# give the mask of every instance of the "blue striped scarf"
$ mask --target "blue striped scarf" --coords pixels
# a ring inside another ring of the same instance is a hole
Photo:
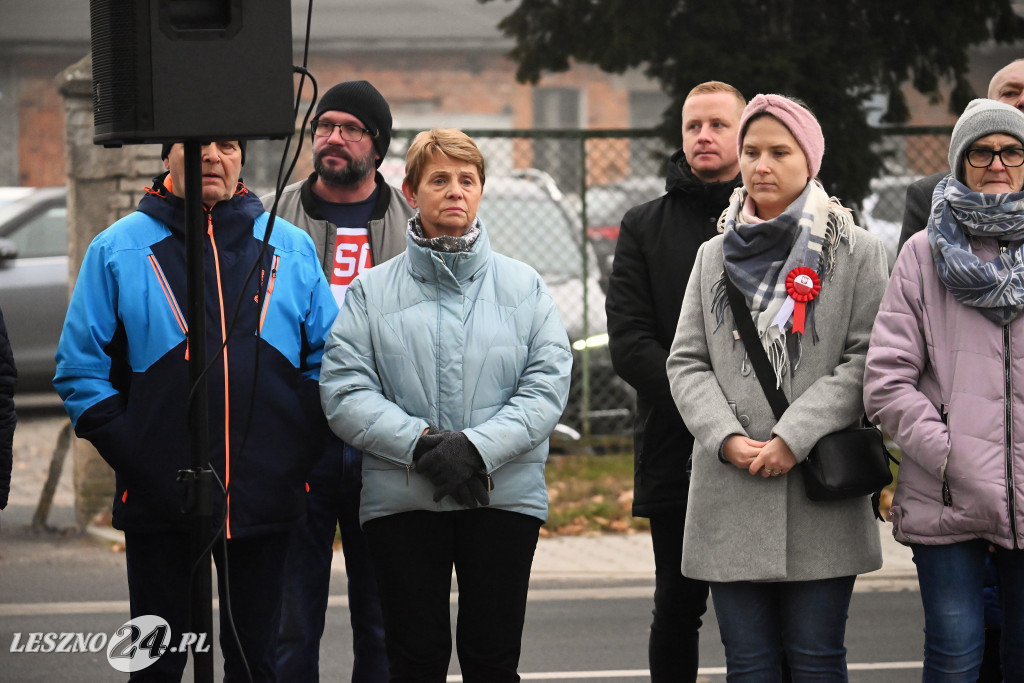
[[[932,207],[927,226],[928,237],[939,280],[958,301],[967,306],[975,308],[988,319],[1000,325],[1009,324],[1024,311],[1024,241],[1024,192],[995,194],[985,194],[974,192],[948,174],[938,183],[932,197]],[[985,264],[973,253],[970,243],[970,235],[1017,243]]]

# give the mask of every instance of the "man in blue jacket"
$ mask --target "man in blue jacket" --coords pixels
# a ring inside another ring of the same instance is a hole
[[[274,658],[284,559],[290,527],[302,513],[304,477],[323,450],[328,434],[318,401],[318,379],[325,338],[338,310],[308,234],[279,219],[264,244],[269,215],[239,179],[245,142],[221,140],[202,145],[202,197],[206,222],[205,251],[210,465],[215,472],[214,519],[219,541],[213,545],[219,580],[221,635],[226,680],[246,680],[246,662],[253,680],[276,681]],[[183,642],[182,633],[189,631],[189,596],[194,558],[191,518],[183,513],[177,473],[190,466],[188,407],[189,398],[184,217],[184,149],[181,143],[163,146],[166,173],[156,178],[135,211],[95,237],[84,257],[58,347],[55,386],[79,436],[90,440],[117,474],[112,524],[124,532],[132,619],[151,614],[168,622],[170,647]],[[187,659],[184,647],[149,660],[130,680],[180,680]]]

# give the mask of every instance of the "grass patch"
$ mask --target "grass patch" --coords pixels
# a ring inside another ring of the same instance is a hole
[[[541,531],[541,535],[575,535],[600,532],[615,532],[624,533],[649,529],[648,519],[633,518],[631,514],[633,495],[633,457],[631,453],[616,453],[603,455],[575,454],[549,457],[546,472],[550,506],[549,519]]]

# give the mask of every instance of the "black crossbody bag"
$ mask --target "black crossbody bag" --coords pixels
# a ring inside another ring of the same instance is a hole
[[[813,501],[831,501],[863,496],[871,496],[875,516],[879,518],[878,503],[881,490],[894,480],[888,462],[899,463],[885,447],[882,433],[862,415],[859,424],[822,436],[800,467],[808,498]],[[775,375],[763,346],[760,342],[744,297],[726,275],[725,280],[726,291],[738,331],[756,375],[775,416],[778,421],[790,404],[775,382]]]

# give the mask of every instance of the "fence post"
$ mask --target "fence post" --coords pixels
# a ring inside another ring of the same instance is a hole
[[[580,212],[581,224],[581,237],[579,247],[581,252],[582,266],[582,285],[583,299],[582,322],[582,338],[585,342],[581,354],[582,386],[581,413],[581,422],[584,441],[589,445],[592,434],[590,416],[591,396],[590,355],[589,340],[590,336],[589,319],[589,263],[587,245],[588,236],[587,231],[587,208],[586,204],[587,184],[587,176],[586,135],[581,134],[578,138],[579,145],[580,185],[581,208]]]

